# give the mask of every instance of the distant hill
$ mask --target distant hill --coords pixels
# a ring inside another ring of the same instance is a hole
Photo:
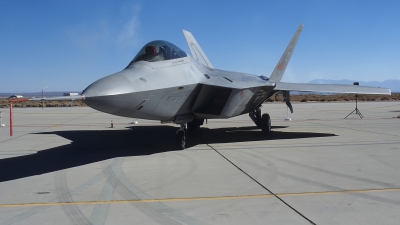
[[[21,95],[24,97],[30,98],[31,97],[42,97],[42,92],[25,92],[27,93],[21,92],[15,92],[11,93],[0,93],[0,97],[6,98],[12,95]],[[45,96],[43,97],[50,97],[59,96],[63,96],[64,93],[79,93],[79,94],[83,91],[73,91],[55,92],[47,92],[45,91],[43,95]]]
[[[361,86],[367,86],[378,87],[389,88],[393,92],[399,93],[400,91],[400,80],[394,80],[396,79],[382,81],[382,82],[377,81],[373,81],[367,82],[362,81],[346,80],[347,79],[339,80],[332,80],[320,79],[316,79],[309,82],[307,83],[314,84],[342,84],[353,85],[353,82],[359,82],[360,87]]]

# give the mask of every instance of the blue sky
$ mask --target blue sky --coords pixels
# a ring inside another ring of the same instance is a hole
[[[283,78],[287,82],[307,82],[314,79],[347,79],[367,81],[381,81],[389,79],[400,79],[400,1],[348,1],[337,0],[325,1],[321,0],[309,1],[202,1],[198,0],[184,1],[92,1],[88,0],[64,1],[44,0],[40,1],[2,0],[0,4],[0,92],[35,92],[40,87],[47,86],[47,91],[80,91],[99,78],[123,70],[143,45],[153,40],[168,40],[190,53],[183,35],[182,28],[191,31],[213,64],[216,68],[269,76],[300,23],[305,25],[304,29],[290,63]]]

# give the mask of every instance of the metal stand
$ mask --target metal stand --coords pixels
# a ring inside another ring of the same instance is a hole
[[[357,104],[358,99],[358,95],[357,94],[355,95],[356,99],[356,106],[355,110],[354,110],[343,119],[345,119],[351,115],[351,114],[355,114],[357,115],[362,119],[363,119],[363,115],[361,113],[358,109]]]

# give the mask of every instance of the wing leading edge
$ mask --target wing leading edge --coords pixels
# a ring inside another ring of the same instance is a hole
[[[341,93],[364,94],[372,94],[391,95],[391,90],[386,88],[373,87],[365,86],[347,85],[331,84],[312,84],[292,83],[280,82],[276,82],[276,86],[273,90],[280,91],[291,91],[310,92],[314,92],[337,93]]]

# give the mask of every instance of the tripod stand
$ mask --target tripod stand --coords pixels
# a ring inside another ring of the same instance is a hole
[[[358,109],[357,104],[358,96],[357,94],[355,95],[356,99],[356,108],[349,114],[343,119],[345,119],[350,116],[350,115],[354,113],[354,114],[358,115],[361,119],[363,119],[363,115],[361,113]]]

